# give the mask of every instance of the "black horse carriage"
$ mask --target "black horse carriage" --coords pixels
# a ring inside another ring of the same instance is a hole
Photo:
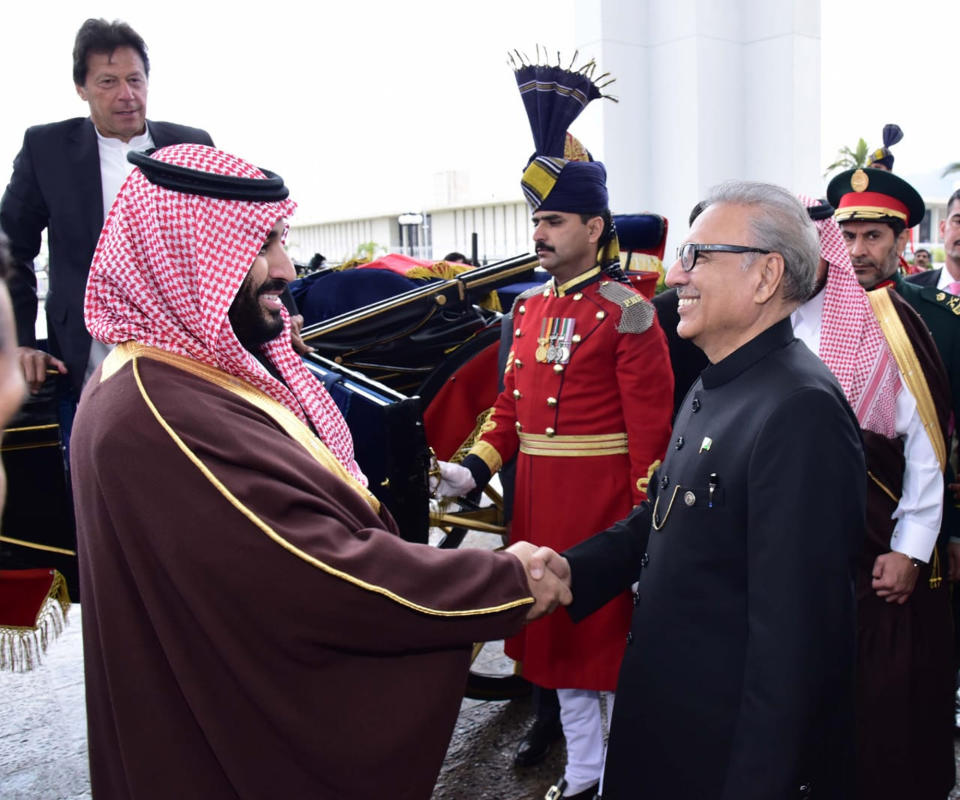
[[[309,368],[326,384],[343,411],[354,436],[358,462],[368,476],[372,489],[392,512],[407,540],[426,542],[430,526],[446,530],[438,546],[458,547],[465,529],[502,533],[498,495],[490,491],[495,507],[428,514],[429,496],[426,477],[431,459],[450,460],[471,443],[483,413],[492,406],[498,392],[501,319],[520,292],[547,280],[534,255],[527,254],[462,271],[454,277],[407,279],[407,289],[391,263],[346,271],[324,270],[294,283],[291,290],[306,320],[301,337],[318,352],[305,358]],[[660,273],[642,267],[662,258],[667,228],[666,220],[656,214],[615,216],[621,248],[628,253],[626,269],[631,281],[651,298]],[[330,297],[342,312],[330,315]]]
[[[536,256],[528,254],[462,271],[451,277],[406,277],[373,264],[349,270],[323,269],[299,279],[290,289],[306,319],[301,337],[317,351],[304,357],[307,367],[325,385],[342,411],[354,437],[356,456],[374,492],[393,514],[405,539],[428,544],[431,529],[442,532],[431,541],[441,547],[458,547],[468,529],[503,534],[501,497],[490,489],[491,504],[468,499],[455,509],[431,507],[428,477],[432,459],[455,460],[459,449],[470,443],[483,413],[492,405],[499,388],[498,356],[502,315],[519,292],[546,279],[545,273],[538,273]],[[8,477],[8,499],[0,530],[0,569],[53,567],[66,577],[72,597],[78,598],[75,532],[64,453],[67,445],[52,377],[38,395],[31,397],[4,435],[2,453]],[[655,214],[615,217],[623,250],[662,259],[667,221]],[[468,694],[479,697],[505,697],[524,689],[522,681],[491,680],[474,675]],[[630,279],[652,296],[658,273],[639,269],[628,259]]]

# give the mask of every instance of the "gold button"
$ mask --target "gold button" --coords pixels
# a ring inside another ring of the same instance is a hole
[[[598,311],[596,314],[596,319],[601,320],[605,318],[606,314],[604,311]]]
[[[517,369],[522,368],[523,364],[521,360],[515,358],[514,363],[514,364]]]
[[[579,343],[581,340],[581,335],[579,334],[574,334],[572,337],[571,341],[574,343]]]
[[[514,389],[513,392],[513,396],[515,399],[519,399],[522,397],[521,393],[518,389]]]
[[[548,397],[546,401],[546,404],[550,407],[556,407],[558,402],[556,398],[552,397]]]
[[[545,433],[547,437],[552,437],[555,435],[555,431],[552,427],[548,427],[545,429]]]
[[[516,422],[515,423],[515,427],[518,433],[522,431],[522,427],[521,423],[518,421]]]
[[[520,328],[515,329],[515,336],[516,338],[520,338],[522,336],[522,332]]]
[[[580,292],[578,292],[573,295],[573,300],[578,301],[582,299],[584,295]]]
[[[555,372],[559,373],[564,371],[564,368],[562,364],[555,364],[553,368]]]
[[[518,307],[518,313],[523,314],[525,314],[525,305],[522,305]]]

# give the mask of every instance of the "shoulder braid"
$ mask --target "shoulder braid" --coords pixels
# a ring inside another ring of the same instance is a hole
[[[598,291],[604,298],[620,306],[621,310],[621,317],[618,326],[618,333],[642,333],[649,329],[655,316],[655,310],[652,304],[641,294],[635,291],[626,284],[611,281],[602,283]]]

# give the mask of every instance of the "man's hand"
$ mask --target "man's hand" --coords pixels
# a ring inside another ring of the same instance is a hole
[[[528,587],[535,600],[527,616],[527,622],[540,618],[551,612],[559,605],[569,605],[572,601],[572,594],[570,590],[570,572],[569,565],[565,559],[550,548],[542,547],[538,548],[527,542],[519,542],[505,549],[521,561],[527,574]]]
[[[948,542],[948,554],[949,564],[948,579],[952,581],[956,581],[960,580],[960,542],[954,541]]]
[[[291,330],[291,343],[293,348],[298,354],[303,355],[310,353],[315,352],[315,348],[305,343],[300,335],[303,325],[304,320],[302,315],[299,314],[290,316]]]
[[[462,497],[477,487],[471,471],[458,464],[438,460],[439,478],[431,476],[430,481],[430,491],[437,498]]]
[[[914,565],[909,557],[901,553],[895,552],[890,552],[877,557],[874,565],[872,574],[873,578],[872,587],[879,597],[885,598],[888,603],[896,603],[902,605],[907,602],[915,586],[920,569]]]
[[[61,374],[67,374],[67,367],[62,361],[43,351],[28,347],[18,347],[17,352],[24,378],[31,393],[36,394],[40,389],[46,379],[47,368],[54,369]]]

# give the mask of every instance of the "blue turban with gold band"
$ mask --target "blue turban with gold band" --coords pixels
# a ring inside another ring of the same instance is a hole
[[[547,156],[535,156],[523,174],[521,185],[527,201],[533,210],[546,210],[575,213],[602,213],[608,206],[608,192],[605,184],[606,170],[602,162],[590,161],[576,161]]]
[[[903,139],[903,134],[902,130],[898,125],[890,123],[884,126],[882,134],[883,146],[872,152],[867,158],[866,167],[873,167],[881,166],[892,171],[894,161],[894,157],[889,148]]]
[[[515,68],[515,75],[534,138],[535,151],[520,181],[525,197],[533,212],[540,210],[601,215],[609,206],[604,164],[591,160],[571,160],[569,150],[564,150],[570,138],[566,130],[590,101],[603,97],[614,98],[600,91],[613,80],[600,84],[607,74],[594,78],[596,64],[592,60],[579,69],[572,69],[577,53],[567,68],[557,65],[529,63],[517,52],[520,65],[510,56]],[[614,231],[598,258],[603,265],[616,261],[619,265],[619,245]]]

